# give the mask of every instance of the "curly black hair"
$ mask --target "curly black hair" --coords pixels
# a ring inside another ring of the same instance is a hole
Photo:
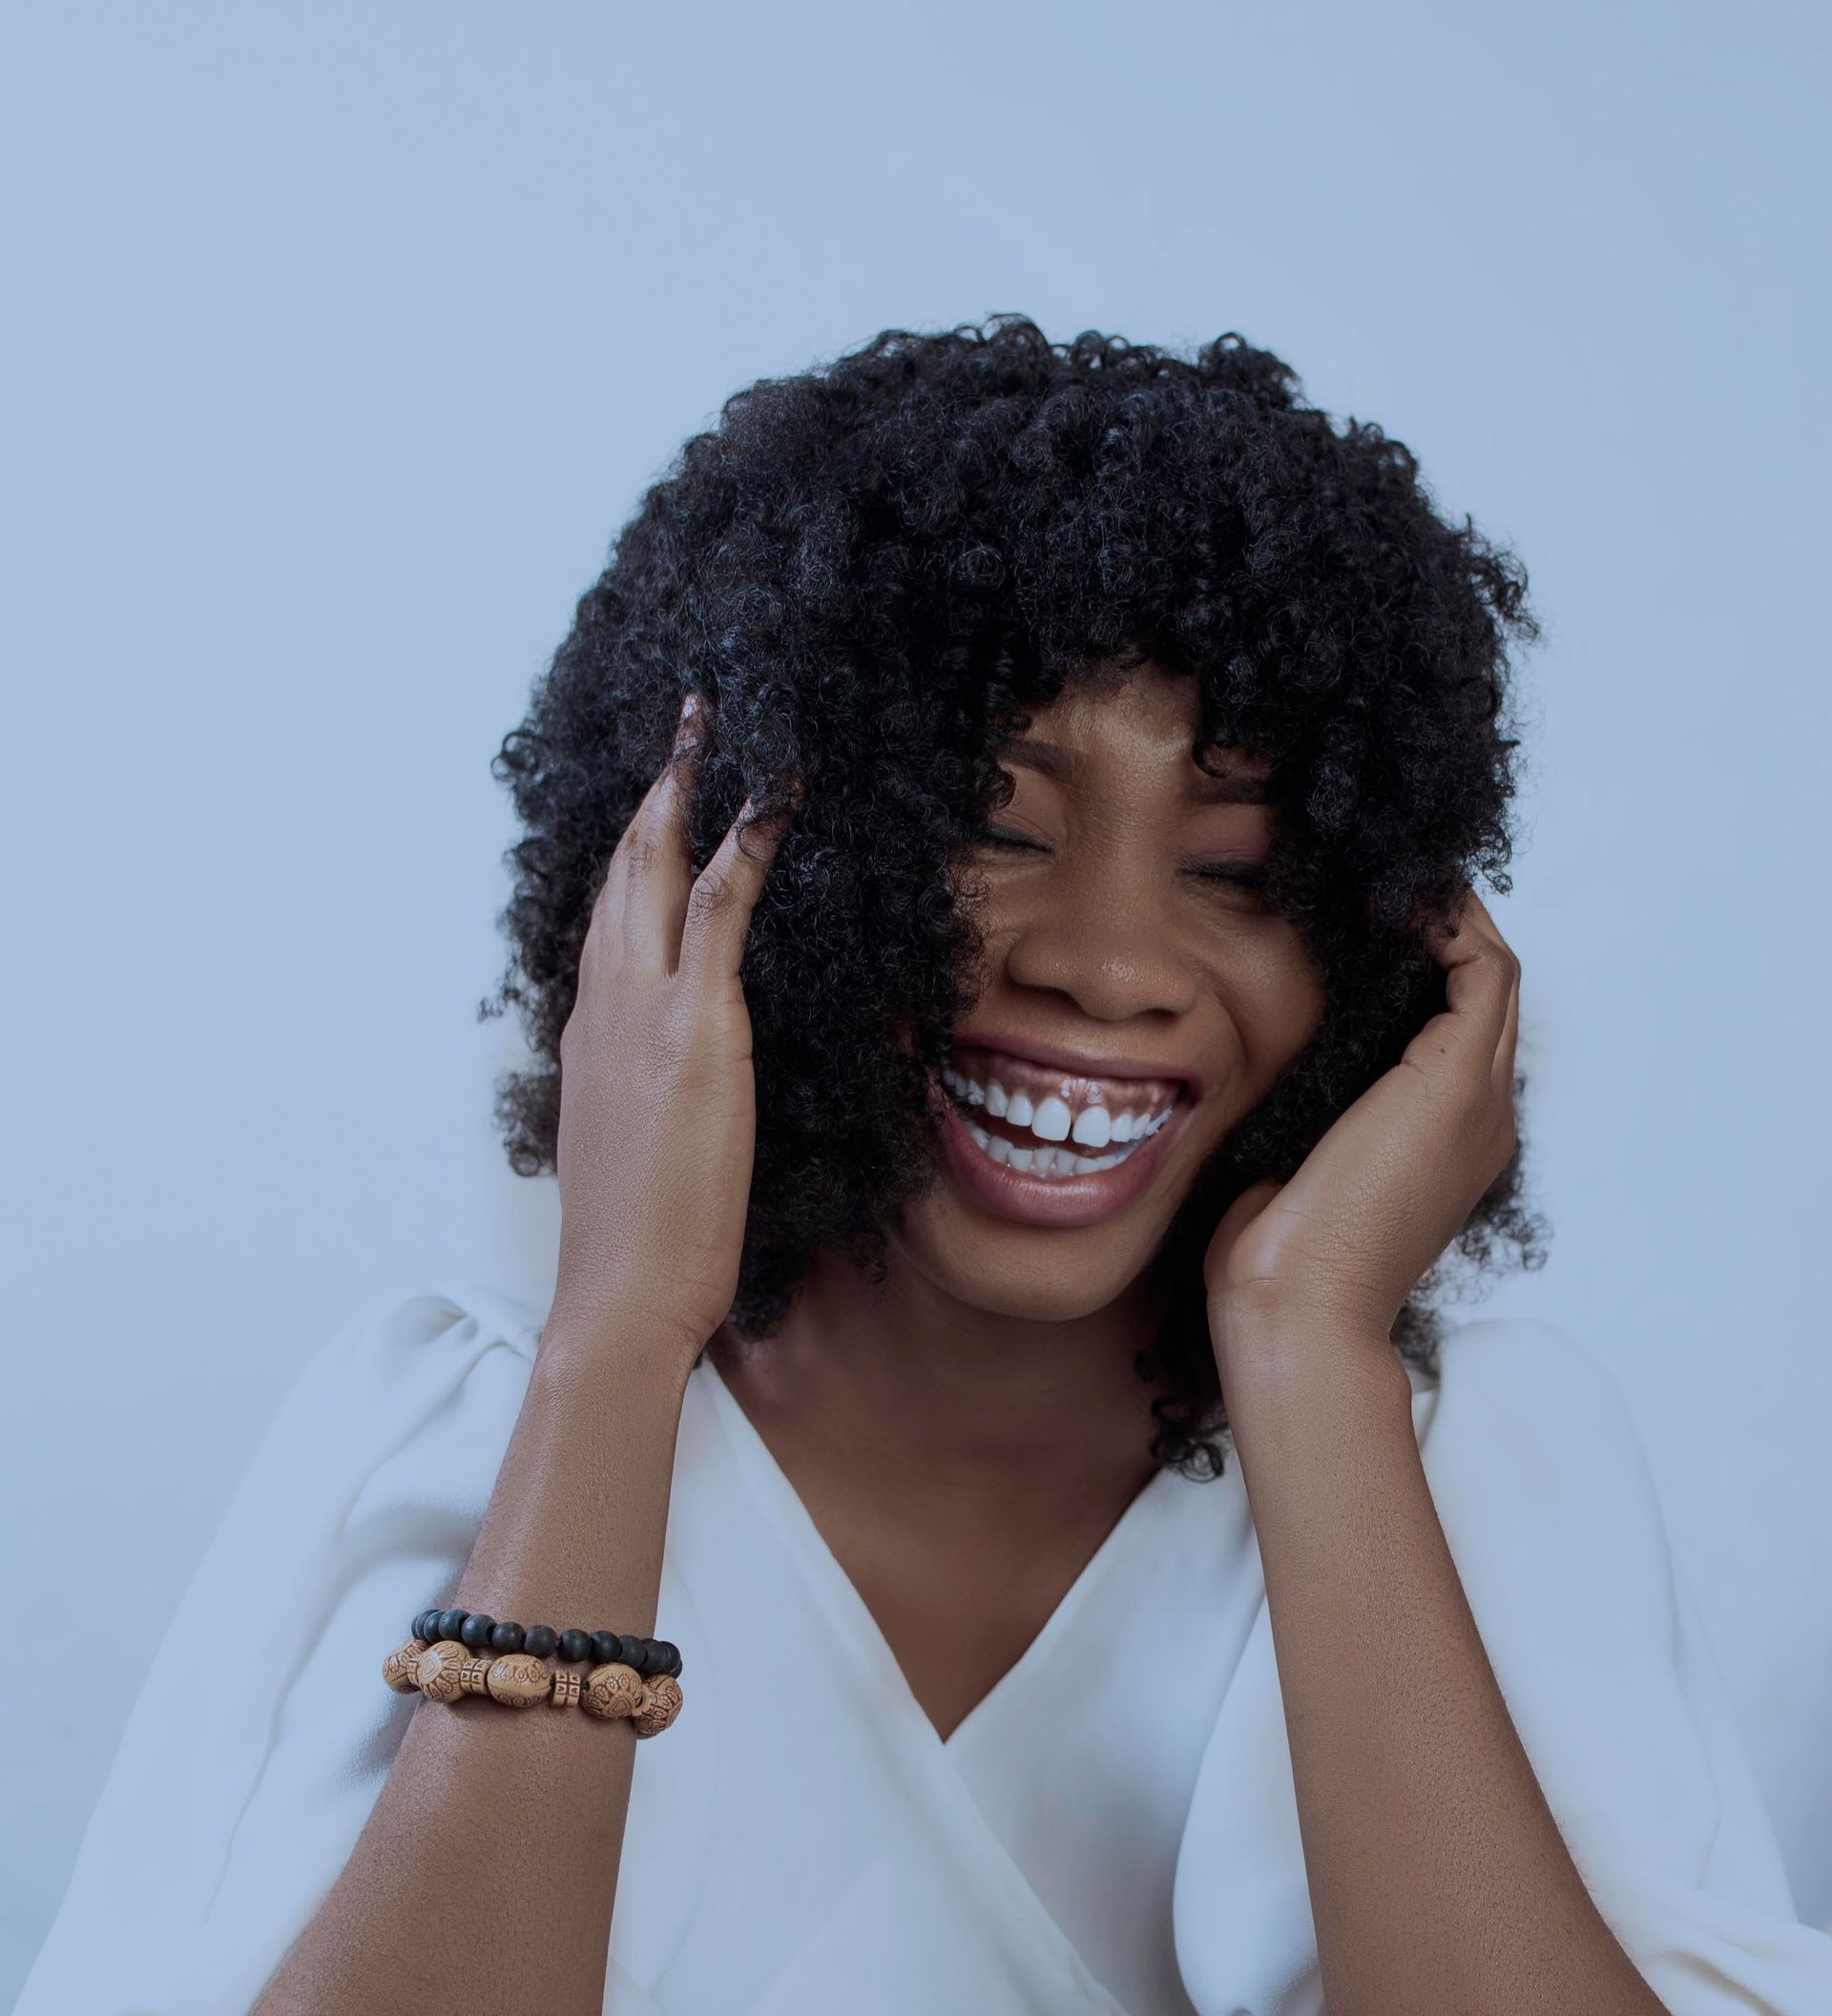
[[[690,822],[697,868],[750,793],[766,813],[807,785],[757,906],[742,973],[756,1035],[759,1141],[733,1328],[745,1339],[771,1335],[818,1250],[832,1246],[882,1281],[887,1227],[934,1175],[938,1148],[926,1083],[985,978],[959,866],[989,811],[1011,793],[995,751],[1070,680],[1114,678],[1147,661],[1195,675],[1201,699],[1200,764],[1230,744],[1271,762],[1276,830],[1265,900],[1299,924],[1320,965],[1327,1006],[1315,1038],[1209,1160],[1149,1267],[1155,1337],[1135,1361],[1152,1398],[1153,1456],[1195,1478],[1221,1474],[1227,1422],[1209,1334],[1200,1261],[1226,1203],[1260,1176],[1284,1177],[1443,1001],[1443,978],[1421,935],[1478,872],[1505,893],[1516,738],[1506,734],[1511,646],[1537,635],[1516,558],[1436,512],[1410,450],[1371,424],[1341,423],[1305,402],[1291,367],[1230,332],[1187,356],[1092,331],[1052,343],[1030,318],[1006,313],[941,332],[888,330],[828,364],[738,391],[647,491],[491,764],[527,830],[509,853],[515,889],[499,919],[513,954],[485,1017],[517,1005],[536,1063],[497,1081],[496,1121],[518,1174],[555,1169],[562,1031],[573,1004],[583,935],[613,848],[669,749],[685,691],[711,698],[712,737]],[[1405,1359],[1435,1372],[1448,1275],[1543,1262],[1543,1223],[1522,1201],[1522,1146],[1402,1310],[1392,1340]]]

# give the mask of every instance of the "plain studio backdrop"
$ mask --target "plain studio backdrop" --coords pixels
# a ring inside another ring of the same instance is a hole
[[[1534,1313],[1572,1332],[1625,1387],[1729,1675],[1807,1921],[1832,1927],[1832,1511],[1823,1466],[1832,1387],[1823,1288],[1827,798],[1824,10],[1804,5],[1059,5],[538,7],[88,5],[14,10],[0,97],[5,173],[3,639],[8,672],[6,1596],[23,1641],[6,1664],[3,1991],[17,1985],[59,1898],[141,1671],[259,1436],[309,1352],[368,1298],[471,1278],[551,1285],[557,1195],[508,1171],[489,1109],[519,1031],[474,1012],[500,974],[510,808],[487,765],[642,489],[739,385],[825,359],[888,326],[931,327],[1020,309],[1059,341],[1091,327],[1187,346],[1232,328],[1289,358],[1328,410],[1378,420],[1419,453],[1442,505],[1520,549],[1547,631],[1522,677],[1528,755],[1513,896],[1490,904],[1524,961],[1525,1126],[1552,1258],[1457,1314]],[[234,1615],[198,1654],[198,1715],[239,1683]]]

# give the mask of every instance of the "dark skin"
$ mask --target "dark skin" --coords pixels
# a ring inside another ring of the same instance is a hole
[[[973,859],[990,982],[956,1038],[991,1029],[1189,1069],[1204,1091],[1147,1193],[1105,1222],[1071,1231],[1021,1225],[989,1214],[945,1178],[910,1207],[890,1244],[886,1282],[873,1289],[844,1261],[821,1262],[769,1348],[746,1354],[718,1337],[714,1359],[875,1617],[923,1709],[945,1737],[1017,1659],[1155,1468],[1148,1454],[1147,1395],[1130,1362],[1154,1327],[1136,1282],[1203,1159],[1300,1051],[1323,1013],[1321,979],[1299,931],[1241,885],[1197,876],[1197,867],[1263,863],[1274,836],[1267,805],[1218,796],[1192,756],[1200,724],[1194,682],[1148,669],[1114,695],[1074,689],[1033,716],[1025,742],[1003,757],[1017,789]],[[1237,757],[1234,775],[1258,779],[1264,767]]]
[[[1137,1282],[1200,1161],[1305,1043],[1322,1008],[1312,962],[1290,925],[1199,872],[1268,845],[1263,807],[1198,800],[1194,690],[1149,667],[1115,696],[1074,690],[1032,719],[1056,775],[1014,761],[1019,792],[974,864],[992,976],[956,1043],[998,1034],[1174,1068],[1195,1085],[1136,1189],[1074,1227],[989,1213],[955,1166],[905,1214],[881,1289],[820,1265],[777,1341],[744,1355],[720,1329],[736,1295],[756,1135],[751,1030],[739,975],[749,921],[786,820],[738,821],[696,877],[683,815],[697,748],[691,721],[620,841],[594,904],[562,1050],[560,1267],[527,1394],[454,1601],[477,1613],[616,1616],[640,1636],[656,1620],[681,1401],[706,1347],[877,1620],[917,1699],[944,1735],[1008,1672],[1150,1475],[1132,1354],[1150,1331]],[[1519,964],[1471,892],[1453,933],[1432,932],[1448,1003],[1322,1138],[1288,1184],[1257,1184],[1224,1214],[1204,1260],[1210,1327],[1263,1568],[1324,1999],[1332,2016],[1659,2016],[1660,2006],[1594,1908],[1543,1798],[1488,1661],[1426,1485],[1391,1325],[1404,1300],[1511,1155]],[[260,1999],[261,2016],[367,2008],[382,1979],[400,2016],[444,2016],[456,1977],[477,2001],[586,2015],[600,2008],[636,1737],[563,1714],[510,1726],[491,1703],[416,1712],[348,1863]]]
[[[715,1359],[875,1618],[917,1699],[945,1736],[1010,1668],[1146,1481],[1132,1353],[1150,1332],[1136,1280],[1201,1161],[1306,1043],[1324,1007],[1315,966],[1293,926],[1196,867],[1262,859],[1272,838],[1263,806],[1203,802],[1195,689],[1147,667],[1114,698],[1073,689],[1032,719],[1051,775],[1010,759],[1018,794],[993,823],[1030,846],[988,846],[979,888],[992,980],[955,1039],[1017,1033],[1188,1069],[1197,1100],[1146,1190],[1099,1224],[1041,1229],[991,1215],[945,1176],[905,1216],[882,1288],[822,1267],[772,1350],[741,1358],[717,1338]],[[1399,1308],[1512,1154],[1520,965],[1472,891],[1451,932],[1431,933],[1447,1004],[1327,1133],[1289,1183],[1258,1183],[1224,1214],[1204,1261],[1210,1325],[1264,1569],[1325,1999],[1333,2016],[1509,2010],[1511,2016],[1651,2016],[1662,2007],[1595,1909],[1540,1791],[1478,1635],[1424,1475],[1406,1374],[1389,1341]]]

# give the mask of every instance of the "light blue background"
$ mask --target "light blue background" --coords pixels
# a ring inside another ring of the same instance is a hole
[[[1419,451],[1443,498],[1524,551],[1549,634],[1528,675],[1533,749],[1515,897],[1493,907],[1523,957],[1529,1139],[1557,1234],[1552,1263],[1475,1311],[1526,1308],[1572,1329],[1624,1382],[1721,1650],[1807,1918],[1832,1926],[1832,1511],[1822,1467],[1832,1394],[1824,1301],[1827,745],[1824,10],[1783,5],[873,5],[94,7],[14,10],[0,96],[6,186],[1,645],[8,667],[7,1266],[9,1613],[33,1635],[7,1660],[4,1989],[37,1949],[151,1644],[302,1356],[366,1297],[447,1275],[551,1279],[554,1195],[508,1173],[488,1118],[513,1026],[473,1020],[498,971],[510,811],[487,762],[641,488],[739,384],[831,356],[889,324],[934,326],[1015,307],[1062,339],[1090,326],[1188,344],[1233,326],[1286,354],[1331,410],[1377,418]],[[198,1668],[236,1687],[235,1622]]]

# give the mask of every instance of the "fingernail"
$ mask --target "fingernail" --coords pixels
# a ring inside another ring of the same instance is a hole
[[[697,694],[690,691],[683,698],[679,718],[683,722],[690,718],[699,705],[699,697]]]

